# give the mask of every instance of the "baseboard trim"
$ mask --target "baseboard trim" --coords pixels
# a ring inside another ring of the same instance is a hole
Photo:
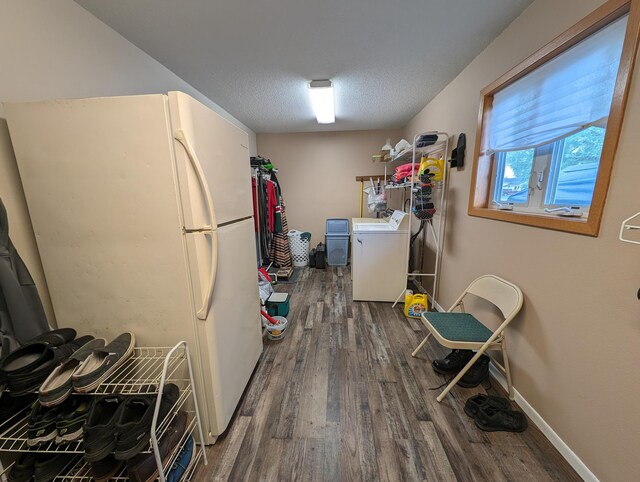
[[[586,482],[599,482],[599,480],[582,461],[560,437],[552,428],[515,388],[513,390],[514,396],[514,400],[522,410],[529,418],[540,430],[543,434],[582,478]],[[496,368],[490,364],[490,374],[507,392],[507,382],[505,376]]]
[[[593,473],[560,437],[532,406],[527,401],[514,387],[514,400],[522,410],[529,418],[540,430],[543,434],[559,452],[585,482],[601,482]],[[507,392],[507,382],[504,374],[490,363],[490,374],[502,387]],[[432,305],[437,311],[441,312],[445,311],[438,303],[429,296]]]

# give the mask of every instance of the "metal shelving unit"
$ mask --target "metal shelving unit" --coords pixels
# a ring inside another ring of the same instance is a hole
[[[435,248],[435,259],[433,271],[428,273],[421,272],[422,262],[419,269],[411,272],[407,269],[407,276],[409,280],[415,283],[426,292],[432,303],[437,299],[438,285],[444,238],[444,233],[446,214],[446,200],[449,165],[446,160],[449,153],[449,134],[445,132],[431,131],[417,134],[414,138],[411,148],[405,149],[392,157],[391,162],[412,160],[412,173],[411,182],[387,187],[387,189],[409,189],[410,194],[409,211],[409,227],[407,267],[409,266],[409,258],[411,254],[411,242],[413,219],[414,195],[420,182],[416,182],[414,174],[415,166],[423,155],[427,155],[441,153],[444,160],[443,178],[434,189],[440,196],[435,217],[425,221],[426,225],[423,231],[422,248],[422,254],[426,248],[429,233]],[[435,134],[437,138],[436,143],[423,147],[417,147],[421,137]],[[421,278],[433,278],[433,288],[431,294],[422,286]],[[398,296],[393,307],[404,297],[404,289]],[[403,209],[405,203],[403,198]]]
[[[150,435],[149,448],[141,453],[153,454],[158,468],[158,477],[161,482],[165,482],[165,474],[170,470],[186,440],[191,435],[198,435],[200,441],[204,440],[197,399],[193,382],[193,372],[187,343],[183,341],[172,347],[136,347],[132,356],[102,384],[91,394],[73,394],[79,396],[117,394],[126,396],[137,395],[157,395]],[[92,480],[90,466],[83,458],[84,453],[81,440],[59,445],[52,441],[36,447],[29,447],[27,441],[27,426],[30,413],[30,406],[25,408],[0,424],[0,452],[9,452],[16,453],[29,451],[75,455],[55,481],[72,481]],[[167,431],[178,414],[183,411],[187,413],[188,419],[186,429],[173,451],[162,459],[159,449],[159,442]],[[161,397],[167,383],[176,384],[180,390],[180,395],[167,415],[162,421],[158,421]],[[201,460],[208,463],[204,446],[201,442],[198,448],[194,446],[193,462],[182,480],[189,480]],[[125,465],[117,476],[110,480],[128,480]],[[1,478],[10,471],[10,465],[0,474]]]

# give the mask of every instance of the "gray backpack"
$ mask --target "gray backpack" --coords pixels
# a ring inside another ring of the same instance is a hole
[[[36,336],[50,330],[41,301],[34,282],[29,272],[9,238],[9,228],[7,214],[4,204],[0,198],[0,345],[0,354],[2,358],[11,351],[23,345]]]

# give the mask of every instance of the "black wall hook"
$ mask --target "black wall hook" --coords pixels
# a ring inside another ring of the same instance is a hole
[[[457,144],[457,148],[453,149],[451,159],[450,158],[451,167],[456,167],[460,168],[464,166],[465,153],[466,147],[466,136],[464,133],[460,133],[458,137]]]

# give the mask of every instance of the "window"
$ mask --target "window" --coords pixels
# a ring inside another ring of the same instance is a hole
[[[640,10],[640,0],[610,0],[582,21],[501,78],[483,90],[469,208],[471,215],[596,236],[598,232],[633,65],[639,26],[629,21],[630,9]]]
[[[595,186],[604,139],[605,128],[593,126],[542,147],[498,153],[495,165],[494,184],[492,200],[496,206],[519,208],[524,212],[537,213],[568,213],[567,209],[588,214]]]

